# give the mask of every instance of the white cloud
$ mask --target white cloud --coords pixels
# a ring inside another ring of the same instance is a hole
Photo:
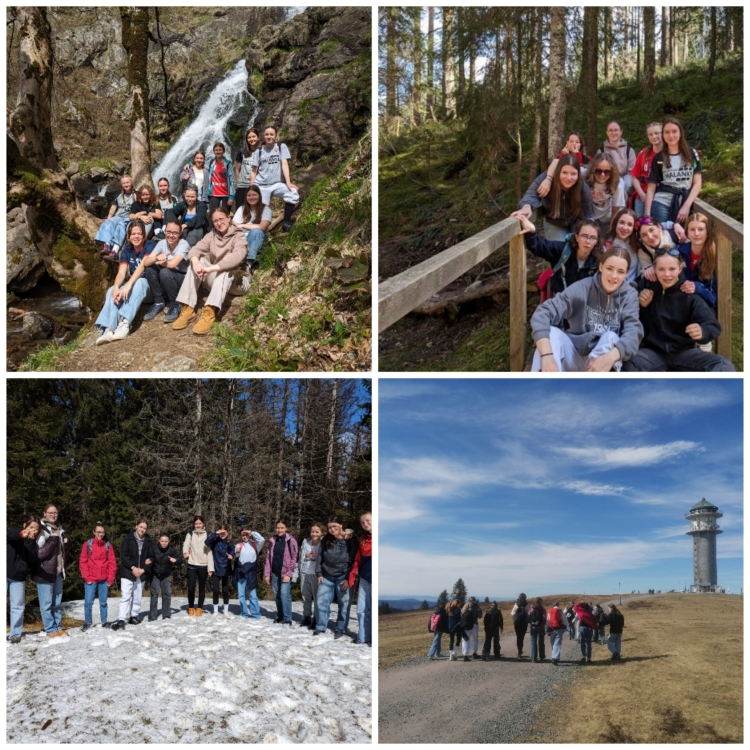
[[[580,494],[609,496],[613,495],[620,496],[626,491],[630,489],[629,487],[620,485],[611,485],[581,480],[568,482],[561,484],[564,488]]]
[[[649,466],[694,450],[703,450],[700,443],[689,441],[675,441],[667,444],[635,447],[605,448],[581,447],[561,447],[552,449],[585,465],[606,469],[641,466]]]

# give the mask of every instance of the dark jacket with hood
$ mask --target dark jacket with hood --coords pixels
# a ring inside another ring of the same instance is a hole
[[[683,272],[686,280],[691,281],[695,284],[695,293],[702,297],[709,305],[714,310],[717,304],[717,281],[715,272],[711,279],[701,279],[699,276],[701,265],[700,260],[694,270],[690,270],[691,258],[691,242],[686,242],[677,245],[676,248],[681,254],[685,264]]]
[[[62,576],[65,577],[65,564],[67,555],[70,550],[70,540],[61,528],[59,536],[49,534],[49,527],[43,520],[41,524],[42,532],[36,541],[37,547],[37,560],[33,570],[32,580],[38,583],[54,583],[57,577],[58,557],[62,551]],[[63,542],[61,548],[61,538]]]
[[[119,568],[120,578],[132,581],[136,581],[136,576],[132,573],[131,568],[136,567],[144,569],[144,573],[141,577],[141,580],[145,580],[151,577],[151,573],[155,554],[155,546],[152,542],[148,534],[144,535],[142,549],[140,554],[135,530],[132,530],[122,538],[120,552],[120,558],[121,562]],[[145,559],[151,559],[149,565],[145,564]]]
[[[153,577],[163,580],[171,575],[174,568],[183,564],[183,558],[170,544],[165,551],[158,543],[153,546],[153,551],[151,571]],[[176,563],[170,562],[169,557],[176,559]]]
[[[234,558],[234,545],[230,540],[228,536],[224,541],[214,532],[207,537],[205,544],[213,551],[214,571],[214,575],[219,576],[231,575],[232,571],[232,560],[225,555],[230,554]]]
[[[184,217],[189,210],[185,200],[177,203],[174,207],[165,211],[164,223],[177,220],[182,221],[183,225],[189,229],[202,229],[206,232],[210,231],[210,226],[207,214],[207,204],[201,201],[198,201],[194,210],[195,214],[192,218],[185,221]]]
[[[486,633],[492,633],[499,632],[503,627],[503,619],[501,611],[497,609],[490,608],[484,616],[484,629]]]
[[[359,545],[358,540],[354,537],[350,539],[334,539],[332,544],[328,546],[330,539],[327,534],[321,541],[320,551],[316,563],[316,572],[319,577],[334,578],[344,576],[348,579],[352,569]]]
[[[531,320],[534,341],[550,337],[550,327],[557,327],[564,321],[568,321],[569,329],[566,333],[579,353],[585,357],[594,349],[600,338],[607,331],[613,331],[620,337],[615,346],[619,351],[621,360],[626,361],[632,358],[638,350],[643,334],[643,327],[639,318],[638,294],[630,283],[625,282],[612,294],[606,293],[601,284],[601,273],[597,272],[594,276],[577,282],[561,293],[537,307]]]
[[[596,273],[598,264],[593,252],[588,256],[580,268],[578,262],[575,248],[571,246],[571,250],[567,259],[562,267],[552,276],[551,285],[552,292],[556,295],[575,282],[590,277]],[[542,258],[550,263],[553,269],[562,257],[567,242],[572,239],[573,235],[569,235],[566,242],[548,240],[539,236],[539,233],[528,233],[524,234],[526,247],[534,256]]]
[[[561,228],[572,229],[574,223],[582,218],[594,218],[594,210],[590,187],[583,180],[583,176],[578,176],[582,184],[579,215],[572,215],[566,191],[563,194],[560,218],[551,218],[549,213],[552,209],[550,194],[543,199],[537,194],[537,189],[547,176],[544,171],[534,181],[520,200],[517,208],[521,209],[524,205],[529,205],[533,210],[537,210],[544,216],[548,223]]]
[[[444,607],[435,607],[433,614],[437,614],[441,616],[437,624],[437,626],[434,632],[445,633],[449,633],[448,622],[448,616],[446,611]]]
[[[469,606],[461,613],[460,626],[462,630],[467,632],[472,630],[477,621],[473,607]]]
[[[25,581],[29,571],[33,569],[37,559],[37,545],[35,539],[26,539],[20,536],[21,529],[16,527],[8,527],[7,535],[6,577],[14,581]]]
[[[622,634],[624,626],[624,616],[620,613],[615,613],[613,612],[608,614],[610,629],[610,634]]]
[[[640,317],[645,333],[642,346],[664,355],[673,355],[685,350],[695,348],[699,344],[707,343],[718,337],[721,332],[721,328],[713,311],[705,301],[697,294],[687,294],[681,291],[680,287],[685,280],[684,274],[680,274],[679,280],[665,291],[658,281],[650,282],[643,277],[639,283],[639,290],[648,289],[654,291],[654,297],[648,306],[640,308]],[[697,343],[684,331],[690,323],[698,323],[701,327],[703,336]]]

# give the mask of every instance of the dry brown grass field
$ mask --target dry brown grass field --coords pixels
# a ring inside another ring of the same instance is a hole
[[[600,659],[606,646],[595,646],[595,663],[581,667],[573,683],[567,680],[557,685],[559,695],[538,706],[538,718],[533,728],[521,741],[536,743],[739,743],[743,742],[743,600],[736,596],[706,596],[671,594],[623,602],[621,609],[625,618],[621,663]],[[427,626],[429,610],[379,616],[379,665],[381,669],[411,658],[425,657],[431,641]],[[511,602],[499,603],[505,619],[505,631],[512,630],[510,615]],[[545,602],[570,600],[570,594],[543,598]],[[607,601],[607,597],[586,597],[595,601]]]

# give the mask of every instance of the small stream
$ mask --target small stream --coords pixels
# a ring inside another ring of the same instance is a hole
[[[7,343],[7,370],[16,371],[29,355],[52,342],[63,344],[74,338],[78,332],[89,320],[89,312],[74,295],[66,291],[50,276],[45,273],[34,288],[15,300],[6,309]],[[10,310],[34,311],[52,320],[54,324],[54,330],[50,338],[29,340],[23,334],[23,326],[22,317]]]

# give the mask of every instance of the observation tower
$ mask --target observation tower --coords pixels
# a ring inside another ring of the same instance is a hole
[[[703,498],[700,502],[693,506],[685,517],[691,522],[691,529],[685,533],[693,537],[693,582],[692,591],[698,593],[710,593],[723,591],[717,584],[717,568],[716,537],[723,531],[718,527],[717,519],[724,516],[717,508]]]

